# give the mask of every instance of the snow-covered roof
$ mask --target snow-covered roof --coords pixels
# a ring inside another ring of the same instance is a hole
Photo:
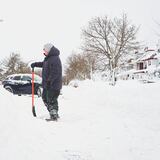
[[[158,52],[155,56],[154,58],[160,59],[160,53]]]
[[[140,58],[138,58],[136,62],[143,61],[154,58],[158,58],[155,56],[159,55],[159,53],[155,51],[151,50],[152,51],[148,51],[143,54]]]
[[[7,76],[7,78],[11,78],[17,76],[22,76],[20,77],[24,76],[28,76],[32,78],[32,74],[25,73],[27,74],[23,73],[22,74],[20,73],[18,74],[14,74]],[[35,81],[42,81],[42,79],[39,75],[35,74],[34,77],[35,77]]]
[[[21,73],[23,74],[20,73],[18,74],[12,74],[7,77],[20,76],[30,76],[31,78],[32,74],[26,73]],[[35,74],[35,76],[41,77],[39,76]]]

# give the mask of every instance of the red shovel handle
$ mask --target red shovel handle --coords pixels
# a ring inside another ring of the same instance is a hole
[[[34,103],[34,68],[32,68],[32,112],[34,117],[36,117],[36,115]]]

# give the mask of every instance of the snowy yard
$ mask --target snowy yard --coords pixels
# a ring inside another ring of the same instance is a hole
[[[68,87],[63,87],[63,93],[59,98],[60,111],[59,111],[61,119],[57,122],[47,122],[43,120],[49,116],[42,102],[41,98],[35,98],[35,102],[36,112],[38,117],[34,118],[31,111],[31,96],[18,96],[10,94],[1,87],[0,88],[0,160],[45,160],[43,159],[50,160],[156,160],[160,158],[160,101],[159,95],[160,83],[143,84],[136,81],[120,81],[115,87],[111,86],[104,82],[95,82],[85,81],[80,83],[78,88]]]

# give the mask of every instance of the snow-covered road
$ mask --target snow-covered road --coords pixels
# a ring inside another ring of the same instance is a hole
[[[60,111],[59,111],[61,119],[57,122],[47,122],[43,119],[49,116],[42,102],[41,98],[35,98],[35,104],[38,117],[34,118],[31,111],[31,96],[18,96],[12,95],[0,87],[0,160],[31,160],[35,159],[58,160],[143,160],[160,159],[160,106],[159,93],[160,83],[144,84],[134,81],[119,82],[115,87],[111,86],[104,82],[97,82],[85,81],[80,83],[78,88],[68,87],[63,87],[63,93],[59,98]]]

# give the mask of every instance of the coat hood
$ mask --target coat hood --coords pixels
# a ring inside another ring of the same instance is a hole
[[[54,56],[59,56],[60,55],[60,51],[55,47],[53,46],[50,51],[47,57]]]

